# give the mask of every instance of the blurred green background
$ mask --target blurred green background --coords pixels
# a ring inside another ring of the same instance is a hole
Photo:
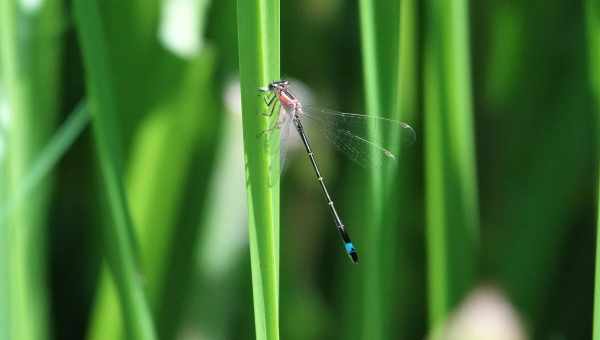
[[[188,0],[100,0],[94,17],[95,1],[1,0],[0,11],[0,339],[132,339],[131,323],[146,320],[137,336],[150,329],[161,339],[255,339],[238,71],[236,2],[232,1]],[[401,2],[376,1],[375,38],[382,44],[397,37],[390,33],[396,23],[383,20],[389,8],[410,9],[412,43],[399,52],[412,55],[406,113],[402,117],[416,129],[417,141],[404,151],[386,202],[391,208],[380,239],[369,237],[369,171],[345,159],[320,136],[311,136],[320,166],[348,228],[365,261],[355,267],[345,257],[318,184],[302,148],[290,148],[281,181],[281,219],[279,316],[281,339],[425,339],[438,330],[446,339],[590,339],[593,313],[596,197],[597,113],[592,75],[596,61],[590,43],[600,32],[600,10],[594,1],[473,1],[465,7],[466,69],[444,73],[445,85],[434,84],[440,69],[428,66],[438,42],[448,51],[457,47],[444,39],[453,1],[410,1],[411,7],[401,7]],[[364,42],[361,38],[363,7],[353,1],[281,1],[281,74],[306,86],[314,104],[342,111],[368,113],[363,70]],[[461,201],[461,182],[434,163],[437,154],[452,172],[456,155],[475,161],[467,177],[474,204],[466,206],[477,232],[462,231],[462,206],[447,204],[447,215],[438,216],[434,201],[439,193],[448,202]],[[464,76],[471,110],[463,113],[474,122],[453,130],[452,110],[435,117],[432,90],[451,94]],[[458,292],[449,294],[443,325],[436,322],[437,267],[430,260],[438,250],[448,254],[450,271],[459,277]],[[449,220],[444,243],[451,250],[437,249],[428,225],[439,219]],[[430,186],[438,170],[450,185],[438,193]],[[380,65],[380,79],[384,84],[394,71]],[[454,150],[452,141],[466,135],[467,147]],[[394,105],[383,101],[382,110]]]

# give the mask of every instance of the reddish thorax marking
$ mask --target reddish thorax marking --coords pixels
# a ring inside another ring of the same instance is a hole
[[[277,96],[280,102],[285,108],[286,109],[294,109],[298,108],[300,104],[298,100],[288,91],[284,89],[278,89],[276,93]]]

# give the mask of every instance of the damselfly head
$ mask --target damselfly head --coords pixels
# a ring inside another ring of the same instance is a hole
[[[273,82],[269,84],[269,89],[273,91],[278,90],[282,90],[286,89],[289,85],[289,81],[285,80],[276,80],[278,81],[273,81]]]

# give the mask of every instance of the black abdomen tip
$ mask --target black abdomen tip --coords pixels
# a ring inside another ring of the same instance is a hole
[[[351,259],[354,264],[358,264],[359,263],[359,259],[358,255],[356,251],[352,251],[354,252],[349,253],[349,255]]]

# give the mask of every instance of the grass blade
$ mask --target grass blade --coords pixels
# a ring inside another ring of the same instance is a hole
[[[425,128],[426,192],[427,243],[429,294],[429,321],[432,328],[439,327],[473,283],[474,277],[476,243],[478,239],[478,215],[470,81],[467,0],[427,1],[428,21],[425,48]]]
[[[400,277],[398,272],[399,250],[399,230],[405,227],[410,219],[405,198],[409,191],[408,180],[400,183],[399,179],[409,177],[409,170],[405,169],[408,158],[404,151],[400,149],[400,131],[393,131],[389,136],[381,136],[381,131],[374,125],[369,127],[369,137],[374,140],[390,140],[389,145],[396,145],[395,153],[400,154],[400,169],[392,162],[387,162],[385,167],[372,166],[369,183],[368,226],[364,246],[364,268],[362,268],[364,305],[362,309],[363,317],[362,339],[389,339],[398,335],[394,325],[394,310],[399,298]],[[415,94],[412,89],[416,88],[414,74],[412,70],[414,59],[414,27],[415,7],[413,1],[360,1],[360,17],[367,112],[406,122],[414,112]],[[399,216],[403,216],[401,227],[397,226],[400,220]]]
[[[86,128],[89,121],[89,114],[84,104],[80,104],[76,109],[63,124],[33,163],[27,175],[24,176],[22,184],[12,196],[7,198],[7,202],[0,210],[0,223],[10,216],[13,211],[18,208],[40,183],[51,171],[57,163]]]
[[[392,217],[390,224],[398,227],[398,238],[391,240],[389,247],[397,247],[398,259],[396,276],[398,285],[391,288],[396,290],[398,304],[396,318],[391,321],[394,325],[391,331],[399,338],[412,338],[418,329],[423,329],[425,316],[425,292],[421,287],[425,287],[425,278],[423,274],[423,236],[421,230],[423,225],[422,200],[415,200],[421,190],[420,167],[416,166],[419,162],[417,155],[420,151],[423,136],[418,123],[419,97],[418,91],[419,87],[418,72],[420,64],[418,60],[419,52],[419,28],[419,2],[414,0],[401,0],[400,16],[399,65],[397,72],[397,86],[394,112],[399,114],[398,119],[411,123],[417,134],[417,140],[415,144],[402,150],[401,155],[406,162],[400,164],[397,176],[397,183],[393,187],[398,195],[398,200],[389,206]]]
[[[2,110],[3,140],[6,165],[3,171],[3,199],[9,199],[21,190],[31,166],[45,144],[53,129],[58,109],[58,93],[60,73],[62,8],[62,2],[54,0],[29,4],[14,0],[0,1],[0,72],[6,99]],[[0,227],[6,242],[6,253],[2,255],[3,267],[2,272],[7,274],[7,303],[0,306],[4,311],[0,312],[0,318],[4,313],[10,319],[7,324],[9,339],[42,340],[49,337],[47,282],[46,277],[46,212],[48,205],[50,181],[42,181],[26,204],[15,210],[10,219],[0,222]],[[5,323],[0,320],[0,327]]]
[[[145,271],[145,281],[148,300],[155,317],[158,334],[161,338],[173,338],[170,333],[180,320],[182,304],[178,295],[185,291],[181,286],[187,282],[180,274],[191,266],[193,248],[177,238],[184,233],[184,240],[193,240],[197,228],[188,228],[188,223],[181,218],[186,206],[192,206],[189,192],[197,192],[200,197],[205,190],[191,183],[208,181],[208,173],[212,170],[210,161],[217,130],[218,115],[203,115],[198,112],[213,112],[212,73],[214,66],[214,53],[212,48],[204,44],[204,27],[202,21],[209,2],[205,0],[201,3],[182,3],[175,1],[165,1],[160,24],[162,46],[148,49],[145,53],[151,63],[149,68],[154,69],[154,90],[158,95],[130,96],[119,91],[120,98],[127,102],[129,107],[141,107],[144,114],[131,135],[131,146],[127,164],[127,192],[137,240],[139,240],[141,262]],[[88,332],[88,339],[121,338],[123,325],[118,315],[118,302],[114,286],[109,278],[102,277],[95,305],[92,324]],[[119,80],[133,86],[148,86],[145,78]],[[142,9],[134,9],[117,24],[124,25],[129,20],[140,20],[135,13]],[[196,37],[197,43],[187,41],[193,45],[179,44],[181,35]],[[128,47],[132,54],[139,53],[136,42]],[[185,5],[188,13],[184,19],[178,14],[181,9]],[[121,58],[114,58],[119,67],[126,67]],[[200,170],[193,167],[198,158],[202,160]],[[190,20],[195,20],[194,29],[189,29]],[[190,215],[197,216],[198,212],[194,209]],[[109,275],[108,270],[104,269],[102,275]],[[152,7],[149,2],[143,4]]]
[[[590,0],[586,0],[587,27],[589,50],[589,63],[592,91],[595,98],[596,107],[596,111],[600,113],[600,7],[596,1]],[[596,340],[600,340],[600,161],[600,155],[596,155],[596,159],[598,188],[596,199],[598,201],[597,206],[596,252],[595,263],[594,303],[593,318],[593,330],[592,339]],[[600,120],[597,120],[596,130],[600,131]]]
[[[238,0],[237,7],[239,57],[243,115],[243,127],[249,215],[249,228],[256,338],[260,340],[272,340],[279,339],[279,161],[279,133],[260,134],[270,127],[276,117],[270,119],[260,114],[267,110],[262,98],[258,95],[257,89],[266,85],[279,77],[279,33],[280,9],[278,0]]]
[[[97,1],[77,0],[73,3],[79,41],[82,47],[88,93],[88,101],[93,119],[94,134],[107,197],[113,221],[106,230],[105,247],[106,254],[120,298],[123,318],[126,325],[129,339],[152,339],[156,338],[149,308],[145,298],[142,284],[137,272],[134,246],[132,238],[133,228],[127,205],[122,178],[123,178],[122,158],[119,151],[120,141],[118,113],[113,91],[105,39]]]
[[[369,178],[369,200],[366,208],[369,213],[365,215],[370,216],[366,222],[369,227],[366,232],[364,246],[358,250],[364,254],[361,266],[364,266],[363,283],[363,323],[361,333],[363,339],[384,339],[384,318],[385,314],[384,299],[381,293],[384,276],[381,259],[381,254],[379,242],[383,233],[383,178],[382,174],[386,170],[381,170],[372,165]],[[378,35],[376,23],[385,22],[385,18],[379,17],[376,8],[377,1],[363,0],[359,4],[363,61],[363,70],[365,81],[366,104],[367,112],[372,115],[381,115],[385,109],[384,96],[380,78],[381,46],[378,50]],[[368,129],[368,135],[375,140],[381,140],[379,131],[371,124]],[[372,155],[375,162],[380,155]],[[392,15],[392,21],[397,22],[397,18]],[[386,299],[390,301],[394,299]]]

